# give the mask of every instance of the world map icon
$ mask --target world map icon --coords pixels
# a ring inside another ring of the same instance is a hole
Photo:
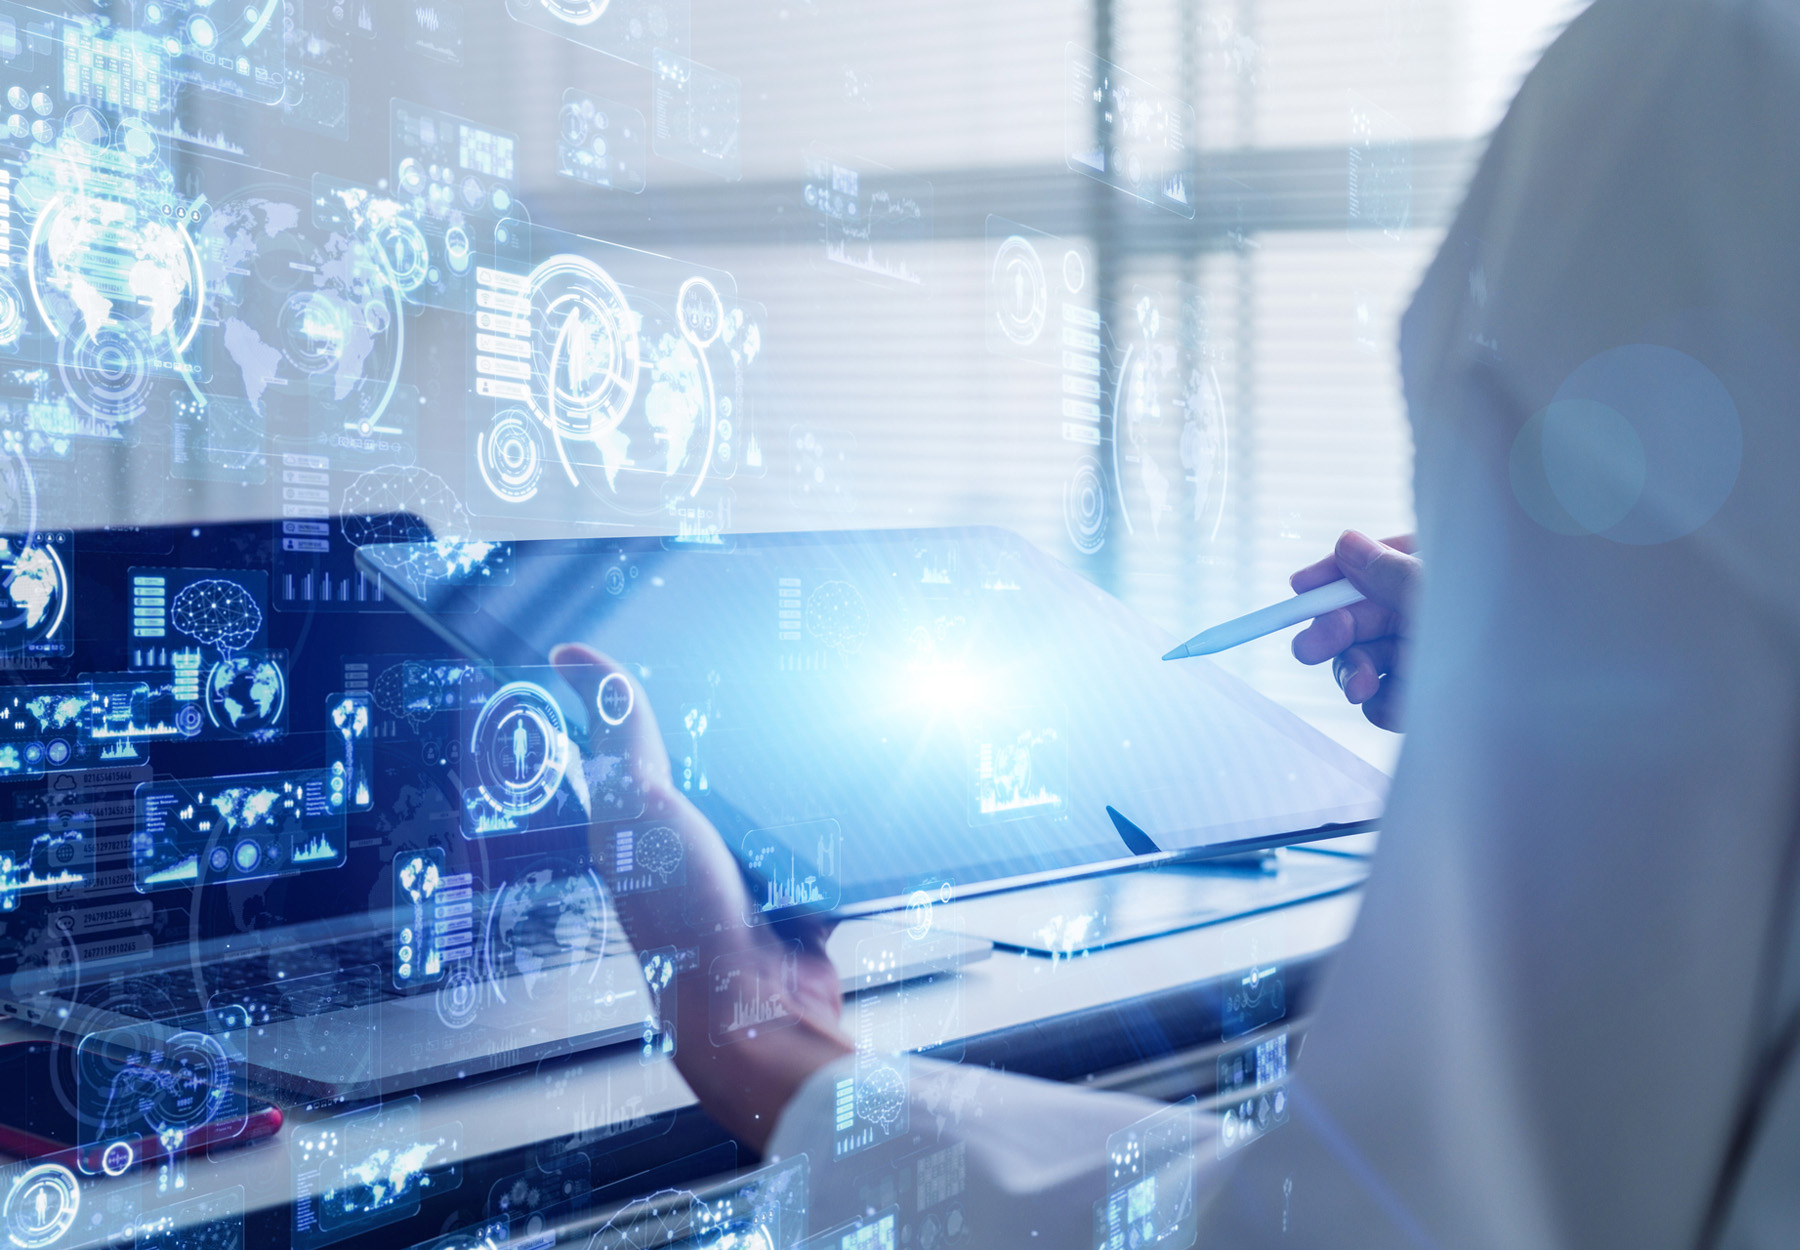
[[[175,628],[204,644],[213,645],[226,654],[248,647],[262,627],[264,615],[250,592],[236,582],[220,578],[208,578],[191,583],[176,594],[171,607],[171,620]]]

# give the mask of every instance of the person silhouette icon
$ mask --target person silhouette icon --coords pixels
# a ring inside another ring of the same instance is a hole
[[[517,778],[521,781],[528,779],[529,735],[522,718],[515,719],[512,737],[513,759]]]

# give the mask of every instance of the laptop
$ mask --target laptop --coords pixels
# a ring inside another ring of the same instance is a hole
[[[54,1030],[68,1046],[129,1055],[186,1033],[266,1090],[311,1099],[374,1096],[610,1044],[637,1047],[647,1060],[669,1053],[673,1032],[662,998],[681,952],[634,952],[623,936],[579,820],[545,821],[500,838],[481,826],[470,738],[504,681],[450,647],[356,567],[350,535],[424,533],[414,517],[335,519],[17,535],[5,540],[9,602],[0,629],[0,1012]],[[847,989],[857,986],[856,956],[876,952],[890,979],[931,976],[985,955],[988,944],[964,940],[911,951],[894,925],[865,922],[836,935]]]
[[[257,523],[15,535],[5,541],[7,603],[0,634],[0,1012],[55,1030],[69,1046],[134,1048],[181,1032],[207,1035],[259,1085],[306,1098],[386,1093],[606,1043],[663,1046],[660,1008],[575,835],[474,846],[459,832],[457,708],[411,699],[404,674],[420,664],[447,682],[456,670],[438,639],[358,574],[337,522]]]

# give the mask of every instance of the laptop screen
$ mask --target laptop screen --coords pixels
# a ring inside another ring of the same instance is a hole
[[[176,992],[139,973],[169,951],[200,952],[202,940],[292,948],[280,976],[339,975],[336,958],[309,957],[292,926],[316,922],[345,934],[347,916],[378,932],[387,917],[410,907],[400,875],[421,864],[483,904],[550,879],[584,899],[598,889],[585,869],[586,841],[574,828],[476,844],[462,832],[463,718],[458,701],[479,697],[485,677],[355,568],[353,549],[336,521],[259,521],[198,526],[41,532],[0,537],[0,573],[7,577],[0,676],[0,972],[19,993],[49,985],[142,1018],[168,1018],[209,1005],[192,983]],[[485,911],[474,907],[447,953],[475,947]],[[397,976],[386,948],[370,948],[380,981]]]
[[[631,669],[654,708],[678,783],[760,876],[770,910],[808,904],[852,909],[936,886],[962,889],[1122,859],[1130,852],[1107,808],[1116,809],[1164,851],[1192,851],[1236,843],[1298,839],[1322,827],[1370,820],[1380,812],[1386,780],[1380,772],[1206,660],[1160,661],[1171,641],[1118,601],[1004,530],[966,529],[735,536],[718,545],[635,540],[521,542],[457,571],[419,545],[365,546],[364,558],[392,574],[393,589],[468,654],[494,662],[576,724],[592,716],[542,663],[558,642],[589,642]],[[500,775],[534,750],[520,714],[507,740],[467,743],[471,755],[494,751]]]

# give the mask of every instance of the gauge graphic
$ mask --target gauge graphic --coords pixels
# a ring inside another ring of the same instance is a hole
[[[467,961],[463,961],[451,970],[436,992],[436,1010],[440,1019],[448,1028],[460,1030],[470,1025],[478,1015],[480,1003],[480,985]]]
[[[538,0],[547,14],[567,24],[580,26],[593,24],[605,14],[610,6],[611,0]]]
[[[430,264],[427,242],[423,232],[413,219],[394,206],[383,210],[367,227],[371,245],[375,254],[386,265],[395,284],[403,295],[412,295],[427,278]]]
[[[99,420],[116,423],[133,420],[145,410],[152,385],[152,355],[144,329],[131,323],[119,323],[61,338],[58,344],[58,371],[69,396],[85,411]]]
[[[232,1061],[216,1038],[198,1032],[186,1031],[174,1034],[165,1044],[157,1073],[143,1107],[147,1121],[165,1141],[179,1141],[197,1129],[212,1123],[233,1096],[235,1085]]]
[[[562,437],[582,441],[600,440],[616,429],[636,396],[639,373],[639,343],[634,314],[618,285],[603,268],[583,256],[564,254],[549,258],[533,270],[527,282],[532,331],[532,408],[539,420]]]
[[[1036,341],[1044,329],[1048,307],[1048,284],[1042,263],[1035,248],[1023,236],[1011,235],[1000,244],[995,257],[991,278],[996,320],[1002,333],[1013,343],[1024,347]]]
[[[17,287],[10,279],[0,277],[0,346],[10,346],[18,341],[25,328],[25,312],[24,299]]]
[[[509,503],[520,503],[530,500],[538,493],[544,459],[541,435],[529,415],[517,408],[509,408],[496,415],[487,430],[478,433],[477,459],[483,480],[497,497]]]
[[[724,326],[725,314],[722,301],[716,288],[703,278],[694,277],[686,280],[678,291],[677,308],[682,334],[697,347],[705,348],[718,338]]]
[[[1069,480],[1065,483],[1063,496],[1065,524],[1072,543],[1083,554],[1094,555],[1103,545],[1106,537],[1107,519],[1106,491],[1099,463],[1091,457],[1083,457]]]
[[[43,1250],[58,1241],[74,1224],[80,1205],[80,1190],[76,1177],[67,1167],[53,1163],[44,1163],[28,1169],[14,1181],[4,1201],[3,1217],[9,1241],[20,1250]]]
[[[507,684],[496,691],[478,715],[470,744],[480,793],[501,815],[514,819],[526,817],[547,805],[561,784],[568,764],[569,746],[563,715],[550,695],[535,683],[521,681]]]
[[[631,712],[634,701],[633,687],[625,674],[614,672],[603,678],[596,692],[596,704],[599,715],[607,725],[616,727],[622,724]]]

